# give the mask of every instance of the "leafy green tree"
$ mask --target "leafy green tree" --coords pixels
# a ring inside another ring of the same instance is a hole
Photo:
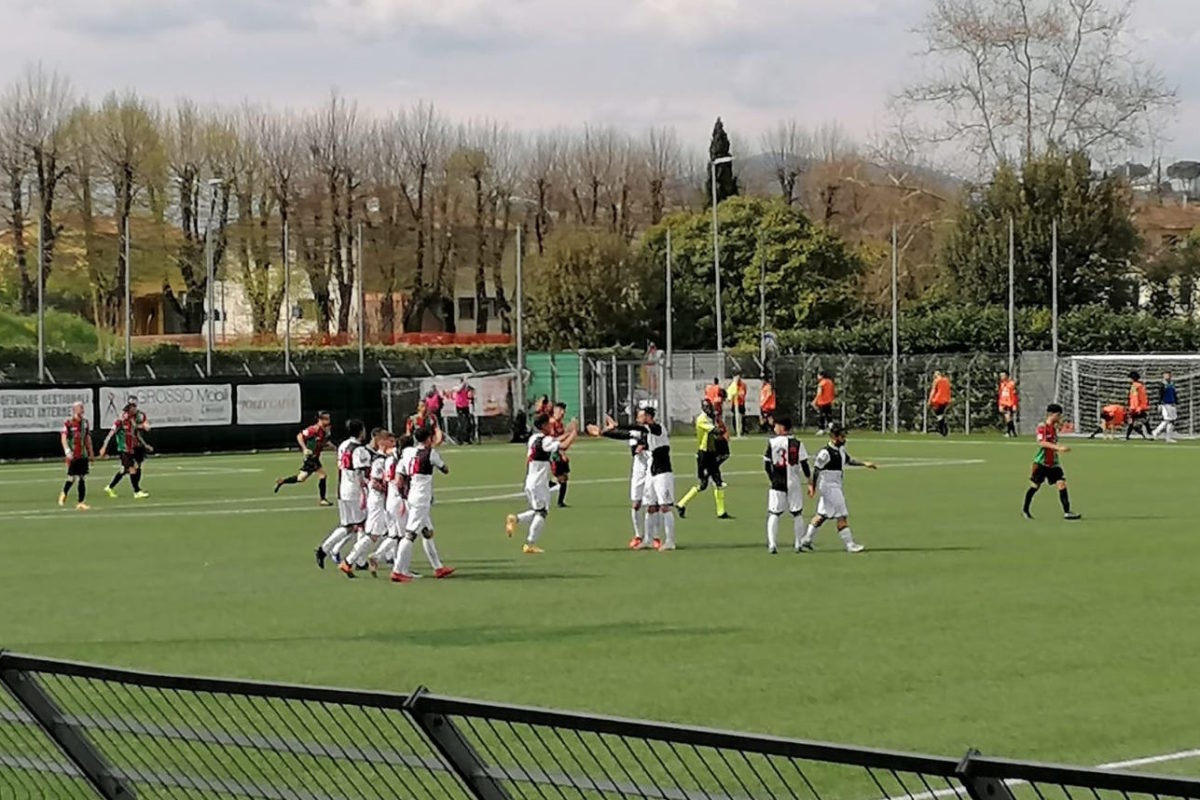
[[[1007,163],[997,168],[989,185],[972,187],[938,258],[954,293],[960,300],[981,305],[1008,303],[1008,219],[1014,221],[1015,261],[1015,301],[1018,306],[1049,306],[1051,298],[1052,221],[1059,220],[1059,301],[1061,310],[1097,303],[1118,311],[1136,306],[1136,287],[1130,278],[1131,266],[1140,262],[1141,240],[1131,218],[1131,196],[1126,183],[1115,177],[1094,175],[1089,157],[1081,153],[1052,153],[1030,160],[1020,174]]]
[[[858,253],[830,231],[811,222],[802,211],[779,200],[738,197],[720,205],[718,212],[726,345],[758,342],[760,281],[765,282],[765,300],[768,328],[781,331],[810,327],[839,325],[854,319],[858,313],[855,286],[866,265]],[[675,215],[647,232],[643,242],[643,261],[661,285],[666,255],[666,234],[671,231],[673,260],[673,328],[676,347],[711,349],[715,344],[715,285],[710,214]],[[655,288],[652,318],[663,321],[666,311],[659,289]],[[662,325],[655,323],[656,335],[661,335]]]
[[[1157,255],[1148,262],[1142,273],[1148,285],[1149,293],[1148,311],[1159,316],[1167,316],[1182,313],[1190,315],[1195,311],[1194,299],[1197,282],[1200,278],[1200,228],[1196,228],[1181,244]]]
[[[573,349],[620,344],[634,344],[640,347],[645,341],[647,320],[646,297],[651,276],[621,235],[589,228],[558,227],[545,238],[545,252],[530,259],[524,278],[527,295],[525,328],[532,348]]]
[[[740,188],[731,162],[716,165],[716,196],[718,205],[727,198],[739,195]],[[718,117],[714,126],[709,151],[710,161],[731,156],[730,141],[724,127],[722,119]],[[713,171],[711,167],[706,167],[705,200],[706,205],[711,204],[713,189]]]

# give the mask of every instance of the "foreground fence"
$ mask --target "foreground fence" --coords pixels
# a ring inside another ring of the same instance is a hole
[[[1200,781],[985,758],[971,751],[961,760],[472,701],[434,695],[422,689],[407,695],[150,674],[0,652],[0,798],[261,798],[265,800],[356,800],[360,798],[460,798],[470,800],[653,798],[657,800],[750,800],[755,797],[818,800],[1095,800],[1175,797],[1200,799]]]

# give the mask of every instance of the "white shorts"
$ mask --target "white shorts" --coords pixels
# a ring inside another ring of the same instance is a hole
[[[639,459],[634,461],[631,474],[630,483],[630,499],[632,503],[642,503],[646,502],[649,494],[648,486],[649,470],[645,462]]]
[[[432,532],[434,530],[431,518],[431,507],[427,506],[419,507],[409,506],[406,520],[404,528],[407,533],[419,535],[427,530]]]
[[[649,489],[646,494],[646,501],[649,505],[662,507],[675,505],[675,477],[673,473],[663,473],[648,477]]]
[[[340,524],[343,526],[355,526],[364,524],[367,515],[361,500],[345,500],[339,499],[338,504]]]
[[[1160,412],[1163,420],[1167,422],[1177,422],[1178,414],[1177,406],[1164,404],[1160,406]]]
[[[549,488],[547,484],[539,482],[535,484],[526,484],[524,492],[531,510],[536,511],[547,511],[549,508]]]
[[[773,514],[780,514],[789,513],[797,515],[803,512],[804,491],[802,486],[789,486],[787,491],[768,490],[768,513]]]
[[[384,505],[381,504],[368,509],[366,523],[366,533],[372,536],[385,536],[388,532],[388,514]]]
[[[840,487],[827,487],[818,491],[818,501],[817,514],[825,519],[835,519],[848,517],[848,511],[843,491]]]
[[[407,516],[407,508],[403,498],[396,497],[395,499],[389,498],[386,507],[386,516],[389,535],[397,538],[403,534]]]

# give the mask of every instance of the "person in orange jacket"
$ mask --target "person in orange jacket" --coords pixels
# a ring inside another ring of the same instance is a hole
[[[819,424],[818,434],[830,430],[833,423],[833,406],[836,396],[836,391],[834,381],[826,371],[820,370],[818,374],[818,380],[816,393],[812,402],[812,407],[817,411]]]
[[[1125,438],[1129,440],[1132,434],[1136,431],[1145,439],[1151,438],[1148,420],[1149,404],[1147,390],[1137,371],[1131,371],[1129,375],[1130,381],[1128,408],[1129,412],[1128,425]]]
[[[1107,404],[1100,411],[1098,428],[1087,437],[1092,440],[1097,436],[1103,434],[1105,439],[1111,439],[1125,424],[1127,415],[1125,407],[1120,404]]]
[[[763,433],[768,431],[774,426],[774,417],[777,401],[772,382],[768,378],[764,378],[760,392],[760,426]]]
[[[1019,398],[1016,383],[1006,371],[1002,371],[999,378],[998,393],[998,409],[1005,423],[1005,437],[1017,437],[1015,426],[1015,417],[1019,404]]]
[[[935,371],[929,399],[929,405],[935,416],[937,432],[944,437],[948,436],[948,425],[946,421],[946,413],[951,401],[951,387],[950,378],[940,371]]]

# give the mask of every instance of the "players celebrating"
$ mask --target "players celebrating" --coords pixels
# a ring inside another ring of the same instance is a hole
[[[562,509],[567,507],[565,501],[567,493],[570,475],[570,462],[565,450],[560,450],[551,455],[551,473],[558,486],[558,493],[557,506]],[[567,407],[565,403],[559,402],[553,405],[551,412],[551,435],[556,438],[562,437],[566,433],[565,420]]]
[[[276,494],[283,485],[303,483],[313,474],[317,474],[319,478],[319,491],[320,505],[327,506],[331,505],[327,498],[327,477],[320,460],[321,454],[328,442],[331,419],[329,411],[319,411],[315,423],[297,434],[296,438],[304,457],[302,464],[297,474],[276,479],[275,490]]]
[[[1063,413],[1063,406],[1053,403],[1047,406],[1047,416],[1045,422],[1037,428],[1038,451],[1035,456],[1030,478],[1031,484],[1024,497],[1023,514],[1028,520],[1033,518],[1030,509],[1031,503],[1043,482],[1055,484],[1059,492],[1060,503],[1066,520],[1077,520],[1082,518],[1080,514],[1072,512],[1066,480],[1060,462],[1060,455],[1070,451],[1069,446],[1057,444],[1057,434]]]
[[[434,500],[433,477],[435,470],[448,475],[450,470],[434,447],[434,434],[427,428],[419,427],[414,434],[416,448],[406,462],[400,465],[408,479],[407,509],[404,538],[400,541],[391,578],[394,583],[410,583],[416,576],[411,572],[412,550],[418,535],[422,538],[424,551],[437,579],[446,579],[454,573],[454,569],[445,566],[440,559],[434,540],[435,531],[431,516],[432,505]]]
[[[78,488],[76,509],[82,511],[90,509],[86,502],[86,477],[89,472],[90,459],[94,457],[94,452],[89,423],[85,416],[85,404],[78,401],[72,405],[72,416],[65,421],[60,438],[66,465],[67,477],[58,500],[59,506],[64,506],[71,487],[77,482]]]
[[[150,497],[149,493],[142,490],[141,485],[140,467],[135,454],[138,441],[138,412],[136,399],[131,398],[105,438],[100,449],[99,458],[105,459],[109,443],[115,439],[121,467],[105,490],[106,494],[111,498],[117,498],[116,487],[127,473],[129,475],[135,499],[144,499]]]
[[[846,467],[861,466],[873,470],[877,468],[873,462],[858,461],[849,455],[845,449],[846,431],[841,425],[836,423],[831,427],[829,444],[820,451],[814,460],[814,467],[809,484],[809,497],[819,497],[817,511],[796,551],[813,550],[813,542],[819,528],[829,519],[836,520],[837,529],[847,552],[860,554],[865,548],[854,540],[848,521],[848,510],[844,495],[844,471]]]
[[[323,568],[327,556],[337,562],[342,547],[350,537],[362,531],[366,518],[365,490],[367,474],[371,464],[371,455],[364,443],[365,424],[361,421],[352,419],[346,422],[347,439],[338,446],[339,485],[338,491],[339,524],[316,550],[315,554],[318,567]]]
[[[530,508],[518,515],[509,515],[506,520],[506,534],[511,538],[519,524],[528,526],[528,534],[521,550],[526,554],[536,555],[544,552],[537,544],[543,532],[548,515],[550,464],[553,454],[568,450],[578,437],[578,423],[572,420],[560,437],[552,435],[552,420],[544,413],[534,417],[535,432],[529,438],[527,446],[527,471],[524,490]]]
[[[677,508],[681,517],[686,517],[686,506],[700,493],[706,490],[711,482],[713,486],[717,518],[722,519],[732,519],[725,508],[725,484],[721,471],[721,465],[729,456],[727,432],[713,404],[706,398],[701,405],[701,412],[695,420],[698,451],[697,456],[697,473],[699,483],[691,489],[679,502]]]
[[[801,478],[801,471],[806,480],[811,476],[807,452],[804,444],[793,436],[791,419],[785,417],[777,420],[774,426],[775,436],[769,440],[764,456],[765,468],[769,479],[767,533],[768,552],[776,555],[780,517],[785,513],[790,513],[793,519],[794,547],[799,553],[804,533],[803,508],[804,482]]]

